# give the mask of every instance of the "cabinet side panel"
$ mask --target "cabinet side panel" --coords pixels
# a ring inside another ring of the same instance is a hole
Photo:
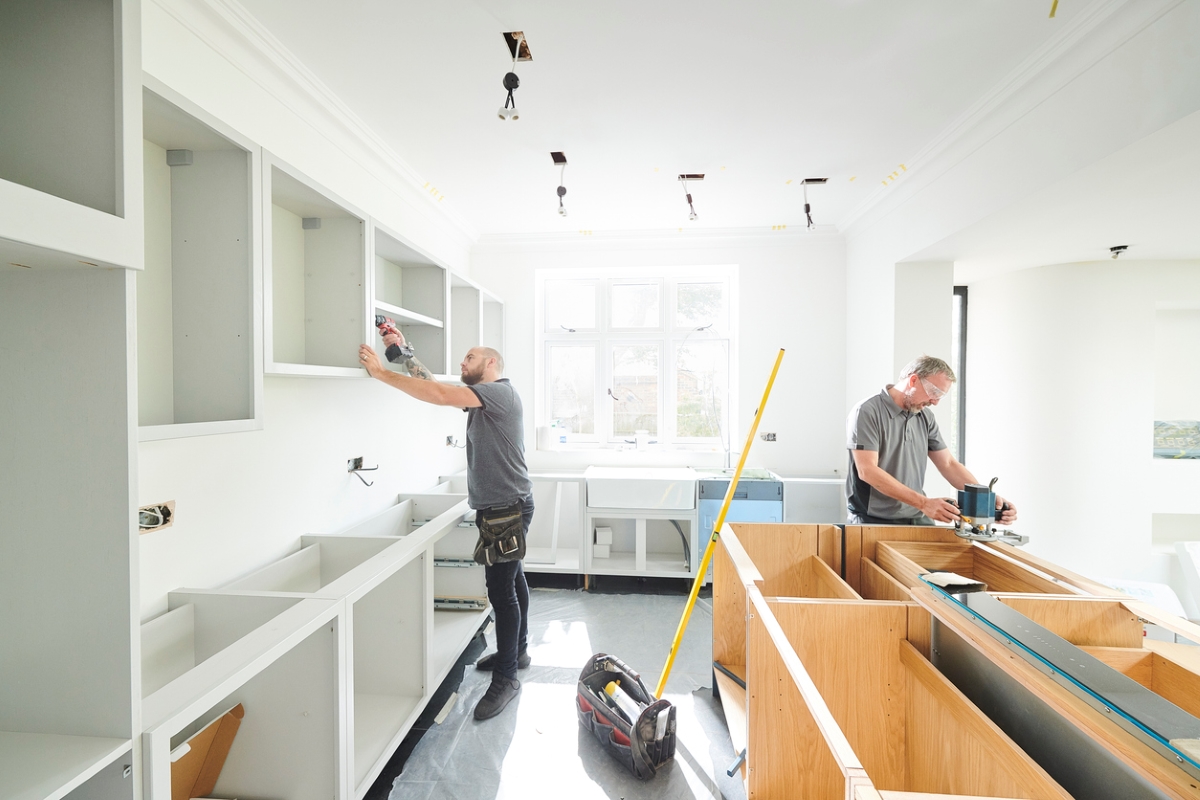
[[[34,271],[0,273],[0,453],[0,612],[0,727],[7,730],[126,738],[132,735],[134,657],[139,653],[132,622],[132,587],[137,583],[131,556],[133,530],[129,360],[129,300],[124,270]],[[66,319],[73,330],[86,331],[84,339],[63,332]]]
[[[172,168],[172,257],[174,300],[174,404],[176,424],[252,418],[252,355],[251,308],[252,286],[250,212],[249,155],[241,150],[195,151],[193,165]]]
[[[174,424],[174,367],[171,239],[171,168],[167,166],[165,148],[144,140],[145,269],[136,275],[137,291],[137,324],[139,407],[139,424],[145,426]]]

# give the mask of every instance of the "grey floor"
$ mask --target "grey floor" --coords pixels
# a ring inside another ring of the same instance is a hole
[[[531,593],[529,650],[533,665],[520,673],[522,692],[498,717],[479,723],[471,713],[488,686],[490,675],[468,667],[450,711],[421,738],[392,787],[389,800],[512,798],[569,798],[573,800],[655,798],[746,798],[741,778],[728,778],[724,772],[735,758],[719,703],[711,695],[711,601],[699,599],[664,693],[677,708],[677,752],[674,760],[649,781],[638,781],[614,760],[577,722],[574,699],[579,670],[594,652],[612,653],[640,672],[649,690],[654,691],[687,598],[681,595],[602,594],[571,590],[533,589]],[[488,633],[489,653],[495,639]]]

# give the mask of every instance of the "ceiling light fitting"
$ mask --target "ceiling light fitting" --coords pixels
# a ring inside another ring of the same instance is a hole
[[[1129,245],[1121,245],[1117,246],[1110,247],[1111,258],[1115,260],[1129,249]]]
[[[807,192],[808,185],[822,185],[828,182],[828,178],[806,178],[801,181],[804,194],[804,207],[807,223],[807,228],[810,229],[814,227],[814,224],[811,213],[811,207],[808,201]]]
[[[564,153],[559,151],[555,151],[550,153],[554,164],[560,167],[560,184],[557,188],[557,194],[559,201],[558,212],[560,216],[567,217],[567,212],[563,204],[563,198],[567,192],[564,183],[563,177],[565,173],[565,168],[567,164],[567,160]]]
[[[512,69],[503,77],[503,86],[508,91],[505,103],[498,112],[498,117],[502,120],[519,120],[519,115],[513,94],[520,84],[519,78],[515,72],[517,61],[532,61],[528,45],[521,31],[503,33],[507,45],[512,56]]]
[[[699,217],[694,208],[692,196],[688,190],[687,181],[704,181],[704,174],[687,173],[689,174],[679,174],[678,179],[683,185],[689,209],[689,220],[694,221]]]

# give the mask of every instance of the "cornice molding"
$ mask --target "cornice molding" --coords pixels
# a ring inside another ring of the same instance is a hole
[[[808,241],[841,239],[841,235],[833,225],[819,225],[810,230],[801,227],[783,230],[774,230],[769,226],[755,227],[692,229],[663,229],[497,234],[484,234],[477,239],[476,250],[504,250],[530,248],[542,248],[551,249],[589,244],[600,247],[642,247],[646,248],[724,244],[756,245],[767,246]]]
[[[900,182],[888,187],[878,187],[838,224],[839,231],[846,232],[860,223],[867,225],[884,216],[918,191],[931,183],[1123,44],[1184,0],[1095,0],[1057,34],[1027,58],[907,162],[908,171]]]
[[[470,223],[451,207],[434,199],[425,188],[428,184],[393,148],[353,111],[282,43],[236,0],[149,0],[321,133],[335,146],[371,173],[390,178],[394,189],[432,222],[450,228],[468,249],[478,238],[478,233]]]

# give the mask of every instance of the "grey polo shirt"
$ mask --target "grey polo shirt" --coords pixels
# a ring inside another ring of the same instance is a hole
[[[888,392],[890,385],[880,393],[864,400],[855,407],[848,417],[847,426],[848,450],[877,451],[879,466],[902,484],[922,494],[928,453],[946,448],[932,410],[928,407],[914,413],[907,412],[897,405]],[[885,495],[860,478],[851,452],[846,487],[848,507],[852,514],[865,515],[903,522],[921,517],[921,510]]]
[[[468,503],[471,508],[484,509],[508,505],[528,497],[532,491],[532,484],[527,471],[524,454],[523,409],[520,397],[506,377],[469,387],[480,400],[482,406],[469,408],[466,432],[466,454],[468,478]]]

